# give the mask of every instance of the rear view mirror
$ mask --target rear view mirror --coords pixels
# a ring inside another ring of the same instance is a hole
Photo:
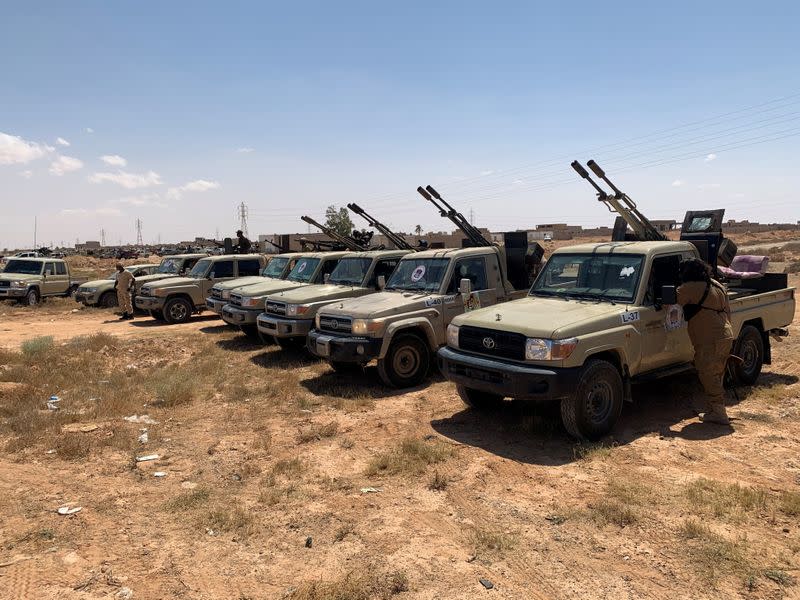
[[[469,295],[472,291],[471,280],[467,278],[463,278],[460,280],[459,289],[460,293],[464,295]]]
[[[672,285],[664,285],[661,289],[661,303],[665,305],[670,305],[677,304],[677,293],[676,286]]]
[[[382,290],[385,288],[386,284],[386,279],[384,275],[379,275],[377,278],[377,286],[378,290]]]

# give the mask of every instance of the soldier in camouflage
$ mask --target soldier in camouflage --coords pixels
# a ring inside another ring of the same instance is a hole
[[[121,263],[116,265],[117,274],[114,286],[116,288],[118,303],[122,310],[122,314],[119,320],[129,320],[133,319],[132,292],[134,288],[134,277],[131,272],[127,271]]]

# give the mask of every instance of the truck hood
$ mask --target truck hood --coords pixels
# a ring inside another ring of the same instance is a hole
[[[268,281],[274,281],[270,278],[266,278],[262,276],[248,276],[242,277],[233,280],[217,283],[214,287],[221,290],[231,290],[240,287],[248,286]]]
[[[41,279],[41,275],[33,275],[14,273],[10,273],[0,272],[0,280],[13,281],[33,281]]]
[[[622,325],[622,316],[628,305],[569,299],[527,297],[518,300],[477,310],[457,317],[453,320],[454,324],[519,333],[531,337],[554,339],[561,339],[589,333]]]
[[[260,283],[246,286],[241,292],[242,296],[251,297],[265,297],[286,290],[309,286],[309,284],[285,280],[271,279],[264,280],[264,278],[260,278],[264,281]]]
[[[352,298],[325,307],[321,310],[326,314],[368,319],[385,317],[403,313],[409,313],[414,311],[440,307],[444,300],[441,295],[424,294],[408,292],[387,292],[383,291],[356,298]],[[447,296],[452,301],[461,301],[456,296]]]
[[[155,274],[146,275],[134,278],[137,285],[144,284],[165,279],[170,279],[178,276],[172,274],[154,273]]]
[[[106,279],[99,280],[94,280],[83,283],[78,288],[86,288],[90,287],[97,288],[108,286],[113,287],[115,281]],[[140,280],[136,279],[137,283]]]
[[[202,280],[188,277],[168,277],[170,278],[160,279],[146,284],[149,288],[154,289],[172,287],[189,287],[197,285]]]
[[[270,300],[285,302],[295,304],[307,304],[328,301],[333,301],[343,298],[351,298],[366,294],[373,290],[357,286],[346,286],[330,284],[316,284],[291,289],[269,296]]]

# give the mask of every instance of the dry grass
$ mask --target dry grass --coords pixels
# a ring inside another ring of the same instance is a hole
[[[731,541],[715,533],[707,526],[696,519],[689,519],[682,524],[679,534],[685,542],[683,546],[688,555],[690,565],[695,569],[699,576],[710,583],[715,583],[723,575],[736,575],[748,581],[750,586],[754,586],[754,582],[757,571],[748,558],[747,551],[747,539],[743,537],[735,541]]]
[[[518,544],[519,539],[518,535],[507,531],[493,531],[477,528],[471,532],[470,539],[476,557],[490,557],[498,558],[503,556],[508,552],[514,549]]]
[[[386,600],[409,590],[408,578],[404,572],[398,571],[387,573],[376,573],[374,568],[370,566],[365,566],[356,571],[351,571],[336,581],[317,581],[302,584],[286,597],[292,600],[372,600],[377,599]]]
[[[331,438],[337,435],[339,426],[337,422],[332,421],[324,424],[313,424],[301,430],[298,437],[298,442],[302,444],[327,438]]]
[[[54,347],[54,338],[51,336],[41,336],[24,341],[21,345],[21,351],[24,356],[30,358],[41,356],[41,355],[52,351]]]
[[[339,542],[343,541],[347,536],[355,533],[355,525],[352,523],[345,523],[337,530],[334,536],[334,541]]]
[[[366,470],[366,475],[371,476],[380,474],[395,475],[401,474],[406,475],[419,475],[430,465],[440,463],[452,457],[455,452],[453,448],[440,441],[427,442],[419,439],[407,438],[401,442],[399,446],[375,457],[369,464]]]
[[[153,404],[168,407],[173,407],[189,403],[198,395],[200,385],[193,371],[182,367],[172,367],[157,370],[149,376],[146,382],[147,389],[154,398]]]
[[[235,532],[239,537],[246,538],[253,534],[256,530],[256,523],[252,513],[239,504],[231,505],[218,505],[207,512],[204,516],[201,524],[208,529],[214,532]]]
[[[603,498],[589,505],[589,515],[592,520],[600,525],[605,525],[612,524],[620,527],[624,527],[636,523],[639,519],[637,513],[633,508],[626,504],[617,500]]]
[[[209,500],[211,496],[211,492],[207,488],[199,487],[198,488],[182,493],[164,503],[164,510],[172,512],[193,510],[206,504]]]
[[[786,515],[794,517],[800,515],[800,493],[792,491],[785,491],[781,494],[779,503],[781,511]]]
[[[601,460],[609,458],[613,456],[616,445],[606,445],[599,443],[595,444],[579,443],[573,447],[573,455],[576,460],[585,460],[589,461],[594,460]]]
[[[704,478],[700,478],[686,486],[685,490],[686,496],[695,510],[705,513],[710,513],[719,518],[743,519],[752,514],[763,512],[767,506],[767,494],[763,489],[742,486],[737,483],[733,484],[728,484]]]
[[[448,481],[447,477],[441,474],[437,468],[432,476],[428,484],[428,488],[435,491],[444,491],[448,485]]]

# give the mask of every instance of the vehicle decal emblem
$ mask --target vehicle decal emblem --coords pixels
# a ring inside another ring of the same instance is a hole
[[[494,349],[496,346],[496,344],[495,340],[491,337],[485,337],[482,341],[484,347],[490,350]]]

